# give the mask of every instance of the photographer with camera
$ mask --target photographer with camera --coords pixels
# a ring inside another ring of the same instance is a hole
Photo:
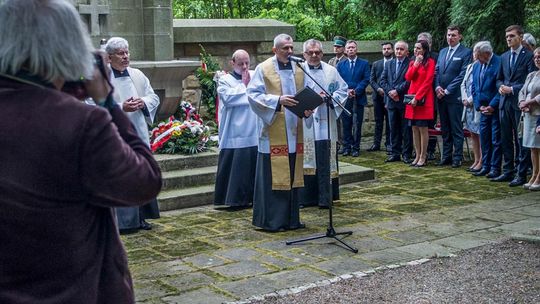
[[[128,118],[113,100],[106,70],[93,55],[88,33],[72,3],[66,0],[5,0],[0,6],[0,105],[0,237],[3,245],[0,254],[0,303],[134,303],[133,289],[126,256],[118,234],[112,207],[140,205],[157,196],[161,186],[160,171],[147,145],[140,139]],[[84,89],[101,106],[90,106],[61,91],[65,81],[79,81],[82,75],[84,79]]]

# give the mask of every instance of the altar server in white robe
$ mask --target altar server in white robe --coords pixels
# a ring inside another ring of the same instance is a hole
[[[111,69],[111,82],[114,87],[114,98],[133,124],[138,134],[145,143],[150,147],[148,124],[152,124],[159,105],[159,98],[154,92],[147,77],[140,70],[129,67],[130,61],[129,46],[128,41],[123,38],[117,37],[113,37],[108,40],[105,48],[109,58]],[[117,216],[119,229],[124,232],[134,232],[140,229],[151,230],[151,225],[144,220],[146,219],[153,218],[159,218],[159,209],[156,198],[146,205],[139,207],[115,208]]]
[[[248,97],[252,110],[258,115],[260,128],[253,211],[253,225],[268,231],[280,231],[306,227],[300,221],[299,213],[298,194],[297,189],[303,186],[303,125],[302,120],[284,106],[295,106],[298,102],[293,98],[297,91],[305,86],[305,76],[302,71],[291,64],[288,57],[293,54],[293,40],[288,34],[281,34],[275,37],[272,50],[275,55],[258,65],[247,89]],[[311,115],[311,111],[306,111],[305,116]]]
[[[328,208],[330,203],[330,193],[333,201],[339,199],[339,188],[337,154],[337,126],[336,122],[342,110],[337,104],[337,102],[343,105],[347,100],[347,84],[341,77],[335,67],[321,61],[323,57],[323,51],[321,42],[312,38],[303,44],[303,54],[306,61],[303,65],[304,69],[334,98],[328,114],[326,102],[316,108],[312,116],[304,121],[304,187],[299,190],[299,201],[301,206],[318,206],[322,208]],[[309,87],[324,96],[323,89],[314,83]],[[330,138],[328,132],[328,122],[330,122]],[[331,179],[332,189],[330,189],[330,177]]]
[[[214,206],[228,206],[235,210],[252,206],[253,199],[258,139],[257,124],[258,116],[251,110],[246,92],[247,86],[254,71],[249,71],[250,63],[249,54],[244,50],[237,50],[232,55],[231,64],[233,71],[219,77],[217,90],[219,97],[218,117],[219,121],[219,156],[215,187]]]

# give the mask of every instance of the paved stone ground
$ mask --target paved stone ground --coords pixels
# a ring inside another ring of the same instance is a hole
[[[334,213],[334,223],[337,231],[351,230],[353,234],[344,240],[360,250],[356,255],[328,239],[287,246],[284,241],[326,232],[327,211],[311,208],[301,210],[301,218],[308,228],[284,233],[268,233],[255,229],[251,224],[251,210],[232,212],[215,210],[211,207],[201,207],[164,213],[161,219],[154,221],[155,229],[122,237],[127,249],[138,303],[218,303],[240,301],[254,296],[334,278],[341,275],[372,270],[378,267],[426,258],[451,255],[463,250],[495,242],[505,237],[540,229],[540,193],[529,192],[519,188],[510,188],[504,183],[493,183],[482,177],[473,177],[462,168],[456,169],[434,167],[412,168],[402,163],[384,163],[385,152],[364,153],[358,158],[343,158],[348,162],[376,169],[376,181],[357,184],[343,189]]]

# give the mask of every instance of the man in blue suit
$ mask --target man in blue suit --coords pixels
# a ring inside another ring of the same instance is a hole
[[[521,112],[518,106],[518,96],[519,92],[523,86],[527,75],[535,69],[532,58],[534,58],[532,52],[522,46],[522,42],[524,31],[522,27],[518,25],[511,25],[505,29],[507,44],[511,49],[501,55],[501,63],[497,79],[497,85],[500,95],[499,112],[501,128],[501,144],[503,156],[503,171],[501,175],[491,180],[496,182],[511,181],[509,186],[518,186],[524,184],[526,180],[527,171],[531,163],[529,149],[521,147],[521,141],[518,137],[518,126]]]
[[[353,115],[352,117],[345,114],[341,115],[343,131],[343,147],[339,152],[345,156],[350,155],[354,157],[358,157],[360,148],[362,125],[364,113],[364,108],[367,103],[367,99],[365,91],[370,79],[370,70],[368,61],[357,57],[357,42],[353,40],[349,40],[346,44],[345,51],[348,59],[341,62],[337,65],[337,69],[340,75],[348,85],[348,99],[345,106]]]
[[[500,175],[500,169],[502,158],[500,146],[500,127],[498,106],[500,98],[496,84],[498,71],[500,66],[500,57],[492,53],[493,49],[489,41],[479,41],[474,47],[474,53],[478,61],[473,66],[472,76],[473,78],[472,89],[473,101],[475,109],[481,112],[480,121],[480,139],[482,154],[482,169],[472,174],[475,176],[481,176],[496,177]]]
[[[384,91],[386,109],[387,107],[390,125],[391,145],[391,154],[384,162],[394,162],[399,161],[402,156],[404,162],[409,162],[411,157],[412,149],[412,131],[408,124],[407,120],[404,118],[405,106],[403,99],[409,88],[409,82],[405,80],[405,74],[408,68],[409,63],[408,52],[408,44],[402,40],[395,43],[395,58],[389,61],[385,66],[381,78],[380,85]]]
[[[449,46],[441,50],[437,62],[435,74],[435,91],[437,95],[443,142],[443,150],[441,160],[439,165],[450,165],[454,168],[460,167],[463,155],[463,142],[464,138],[462,121],[461,120],[463,107],[460,88],[467,66],[471,62],[472,51],[459,43],[462,38],[460,27],[455,26],[448,26],[446,38]]]

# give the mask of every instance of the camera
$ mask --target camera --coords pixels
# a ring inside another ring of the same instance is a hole
[[[71,95],[75,97],[80,100],[83,100],[89,98],[89,96],[86,90],[83,77],[81,77],[81,80],[75,81],[71,81],[65,82],[64,87],[63,85],[62,91]],[[107,80],[108,75],[107,75],[102,56],[99,53],[95,52],[93,54],[95,63],[95,67],[99,70],[103,78]]]

